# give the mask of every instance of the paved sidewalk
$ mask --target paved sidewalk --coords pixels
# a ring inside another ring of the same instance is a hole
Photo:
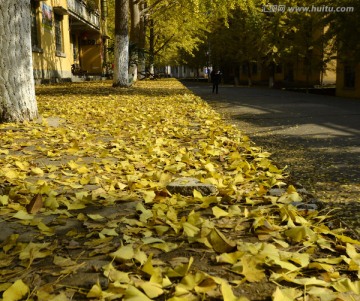
[[[220,86],[218,95],[212,93],[209,84],[189,82],[183,83],[196,94],[200,96],[232,123],[236,125],[256,143],[272,153],[275,161],[282,167],[287,166],[294,180],[299,182],[312,192],[323,201],[341,203],[346,202],[350,206],[356,206],[360,201],[360,100],[309,94],[263,88],[256,88],[225,86]]]

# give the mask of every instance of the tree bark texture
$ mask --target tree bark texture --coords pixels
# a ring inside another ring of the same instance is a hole
[[[150,19],[150,27],[149,46],[149,72],[152,74],[156,73],[155,72],[154,68],[155,50],[155,41],[154,24],[154,20],[152,19]]]
[[[133,78],[133,82],[137,82],[138,72],[139,54],[140,46],[139,48],[140,42],[140,14],[139,1],[137,0],[130,0],[130,9],[131,21],[130,36],[130,40],[134,47],[132,52],[130,62],[131,60],[130,68],[130,72],[128,73],[132,74]]]
[[[34,119],[38,116],[37,103],[36,103],[33,73],[32,50],[31,43],[30,0],[1,0],[0,5],[0,101],[0,122],[20,122]]]
[[[144,75],[140,74],[139,78],[142,79],[145,77],[146,67],[145,47],[146,45],[146,24],[147,18],[146,14],[142,13],[145,11],[146,7],[146,2],[142,2],[139,4],[140,14],[140,19],[139,40],[139,49],[141,49],[141,52],[139,56],[138,71],[138,73],[143,73]]]
[[[115,0],[115,31],[114,64],[115,62],[114,70],[113,87],[129,87],[129,80],[128,73],[129,69],[128,65],[129,61],[129,34],[128,30],[129,12],[129,0]]]

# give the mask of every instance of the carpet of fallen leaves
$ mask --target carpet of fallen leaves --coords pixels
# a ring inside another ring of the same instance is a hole
[[[27,300],[61,301],[70,300],[129,300],[133,301],[162,300],[174,301],[209,300],[241,301],[246,300],[322,300],[360,300],[360,242],[347,236],[344,229],[331,227],[331,212],[322,212],[302,204],[302,195],[292,185],[287,185],[286,173],[274,165],[268,152],[253,144],[246,135],[227,123],[201,99],[195,96],[177,81],[169,80],[143,81],[128,89],[113,89],[110,82],[62,84],[37,88],[37,99],[42,118],[36,122],[0,125],[1,144],[0,149],[0,295],[4,301]],[[165,187],[178,177],[193,177],[217,187],[218,195],[204,196],[194,189],[193,196],[171,195]]]

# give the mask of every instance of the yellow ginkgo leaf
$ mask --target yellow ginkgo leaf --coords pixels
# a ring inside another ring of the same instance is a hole
[[[189,237],[193,237],[197,235],[200,231],[201,230],[197,227],[187,222],[185,222],[182,224],[185,235]]]
[[[224,217],[229,215],[229,212],[227,212],[224,210],[216,206],[215,205],[212,209],[213,215],[217,218]]]
[[[297,226],[284,232],[286,236],[290,238],[293,242],[300,242],[304,240],[305,239],[312,241],[315,241],[317,236],[309,227],[303,226]]]
[[[108,236],[112,236],[116,237],[120,235],[116,232],[116,230],[112,228],[113,229],[104,228],[99,234],[99,235]]]
[[[0,195],[0,204],[4,206],[7,205],[8,205],[9,201],[9,196],[7,195]]]
[[[206,170],[208,170],[210,172],[215,172],[216,170],[213,164],[211,163],[209,163],[204,166]]]
[[[145,282],[141,284],[140,287],[145,293],[148,297],[152,299],[161,296],[164,292],[163,288],[162,290],[162,285],[152,282]]]
[[[192,257],[190,257],[188,264],[181,264],[177,266],[173,269],[169,269],[167,273],[167,276],[171,278],[172,277],[184,277],[188,272],[189,271],[192,264],[194,260],[194,258]]]
[[[9,150],[5,149],[0,149],[0,154],[8,155],[9,154]]]
[[[48,247],[52,244],[50,243],[35,243],[31,242],[21,251],[19,256],[20,260],[28,259],[33,260],[39,258],[43,258],[52,255],[52,249]]]
[[[9,179],[15,179],[19,177],[19,173],[13,169],[8,168],[4,168],[3,170],[4,174],[5,177]]]
[[[55,230],[54,229],[47,226],[42,222],[38,222],[37,225],[38,229],[40,230],[42,234],[49,236],[51,236],[55,234]]]
[[[303,292],[294,288],[288,288],[280,289],[278,286],[272,297],[273,299],[273,301],[292,301],[297,299],[295,298],[301,297]]]
[[[69,299],[64,292],[61,292],[61,293],[57,295],[51,294],[41,289],[37,291],[36,294],[38,301],[69,301]]]
[[[201,193],[202,192],[197,191],[199,190],[194,189],[193,194],[194,198],[198,199],[202,199],[203,197]]]
[[[4,252],[6,253],[10,250],[16,246],[17,239],[18,239],[20,235],[18,234],[11,234],[6,240],[1,243]]]
[[[55,255],[54,258],[53,263],[58,266],[63,267],[68,267],[76,264],[76,262],[67,257],[63,257]]]
[[[144,198],[145,203],[149,203],[153,202],[153,199],[154,201],[156,195],[154,191],[142,191],[143,195],[143,200]]]
[[[103,267],[104,273],[105,276],[109,278],[110,281],[115,282],[123,283],[127,284],[130,283],[131,279],[130,281],[129,273],[124,272],[117,270],[111,263]]]
[[[117,260],[121,260],[121,261],[125,260],[129,260],[133,258],[135,254],[134,249],[132,244],[127,244],[129,245],[122,246],[116,251],[110,254],[110,256],[114,257]]]
[[[41,176],[44,175],[44,171],[40,168],[38,167],[33,167],[35,168],[31,168],[31,172],[32,174]]]
[[[154,265],[153,267],[152,260],[153,254],[150,254],[147,259],[147,261],[143,264],[142,269],[142,271],[148,274],[149,275],[153,275],[155,270]]]
[[[29,163],[25,161],[21,162],[22,161],[15,161],[15,165],[20,169],[23,171],[26,171],[29,165]]]
[[[87,214],[87,216],[91,219],[96,221],[101,220],[105,219],[103,218],[105,217],[99,214]]]
[[[332,286],[336,291],[341,292],[352,292],[358,295],[359,297],[360,293],[360,281],[352,281],[348,278],[342,278],[338,280],[340,281],[335,282]]]
[[[21,280],[16,280],[3,294],[3,300],[10,301],[17,301],[23,299],[29,292],[30,291],[28,286]]]
[[[32,220],[34,217],[34,215],[31,215],[26,212],[27,211],[21,210],[17,212],[13,215],[14,218],[22,220]]]
[[[140,250],[138,247],[134,252],[134,259],[136,260],[142,265],[146,262],[148,257],[147,256],[145,252]]]
[[[90,290],[87,295],[87,298],[99,298],[99,300],[103,300],[103,292],[101,286],[98,284],[94,284]]]
[[[252,282],[259,282],[265,277],[265,273],[264,268],[261,268],[261,266],[264,262],[264,258],[260,256],[246,255],[241,257],[241,269],[240,273],[245,276],[247,281]],[[235,269],[235,266],[232,268]]]
[[[235,296],[231,287],[226,281],[223,281],[221,285],[221,292],[223,297],[223,301],[250,301],[245,297],[237,297]]]
[[[83,167],[82,165],[79,169],[78,167],[77,171],[80,175],[81,174],[89,173],[90,171],[88,167],[83,165]]]
[[[126,289],[125,295],[123,300],[126,301],[151,301],[151,299],[135,287],[131,285],[130,284],[127,290]]]

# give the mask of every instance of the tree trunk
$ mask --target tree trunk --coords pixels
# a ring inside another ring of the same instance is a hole
[[[248,86],[251,87],[252,85],[252,78],[251,65],[250,61],[247,61],[247,72],[248,82]]]
[[[143,12],[146,8],[146,2],[141,2],[139,7],[141,12],[140,17],[139,39],[139,57],[138,70],[139,78],[141,79],[145,78],[146,66],[145,50],[146,40],[146,26],[147,18],[146,14],[143,14]]]
[[[153,19],[150,19],[150,25],[149,47],[149,72],[154,75],[154,68],[155,50],[155,38],[154,27],[154,23]]]
[[[129,78],[128,73],[129,69],[128,65],[129,61],[129,34],[128,30],[129,12],[129,0],[115,0],[115,35],[114,58],[114,68],[113,87],[129,87]]]
[[[275,75],[275,69],[276,67],[274,62],[270,62],[269,69],[269,88],[273,88],[274,87]]]
[[[133,49],[131,53],[130,64],[130,72],[128,73],[132,74],[132,78],[133,82],[137,81],[138,74],[139,52],[140,46],[139,48],[140,40],[140,12],[138,0],[130,0],[130,9],[131,21],[130,36],[130,40],[133,46]]]
[[[9,1],[1,1],[0,6],[0,107],[0,122],[20,122],[34,119],[38,116],[37,103],[36,104],[33,70],[31,38],[30,5],[30,0],[13,0]]]

